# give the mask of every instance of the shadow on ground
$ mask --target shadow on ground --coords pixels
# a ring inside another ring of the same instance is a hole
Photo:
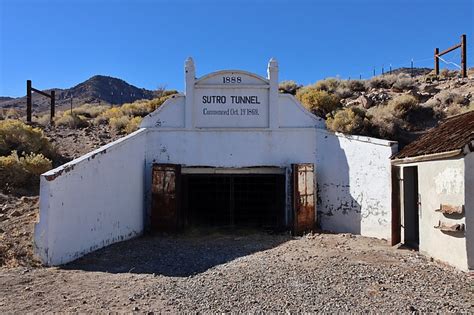
[[[272,234],[263,232],[243,230],[201,230],[190,231],[180,235],[148,235],[135,239],[115,244],[92,253],[61,267],[67,270],[97,271],[113,273],[125,273],[152,274],[177,277],[185,277],[201,273],[215,266],[261,251],[273,248],[291,239],[290,234]]]

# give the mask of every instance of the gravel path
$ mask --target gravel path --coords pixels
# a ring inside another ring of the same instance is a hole
[[[416,252],[391,248],[383,241],[351,235],[316,234],[298,238],[260,233],[202,233],[196,232],[178,236],[149,236],[113,245],[60,268],[0,268],[0,312],[53,311],[99,311],[178,312],[187,311],[208,313],[238,311],[254,312],[339,311],[414,312],[474,312],[473,277],[423,257]]]

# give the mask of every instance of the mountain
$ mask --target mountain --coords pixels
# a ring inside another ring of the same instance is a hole
[[[10,97],[6,97],[0,96],[0,102],[3,102],[8,100],[12,100],[14,98]]]
[[[391,71],[391,74],[406,74],[414,76],[417,76],[426,75],[433,71],[433,69],[429,68],[415,68],[417,67],[412,68],[404,67],[400,67],[402,68],[398,68]]]
[[[56,90],[56,104],[59,109],[70,107],[72,98],[73,106],[86,103],[95,103],[120,104],[132,102],[141,99],[152,99],[157,92],[136,87],[123,80],[112,77],[100,75],[96,75],[75,86],[68,89],[49,89],[43,91],[49,93],[53,90]],[[17,98],[0,97],[0,108],[11,108],[22,109],[26,108],[26,96]],[[40,112],[49,110],[50,102],[49,98],[44,97],[36,93],[33,93],[33,108],[34,112]]]

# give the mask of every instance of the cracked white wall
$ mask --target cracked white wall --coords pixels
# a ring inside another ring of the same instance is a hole
[[[391,238],[391,168],[390,157],[397,149],[397,145],[392,142],[372,138],[353,136],[348,136],[320,131],[317,135],[317,156],[316,163],[318,171],[318,217],[323,228],[336,232],[345,232],[386,239]]]

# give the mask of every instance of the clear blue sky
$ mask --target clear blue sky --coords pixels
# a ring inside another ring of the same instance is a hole
[[[280,80],[291,79],[304,84],[311,83],[325,77],[334,76],[346,77],[370,76],[375,65],[379,73],[382,67],[409,65],[411,58],[415,59],[415,66],[431,66],[434,47],[446,48],[456,43],[464,32],[468,37],[468,66],[474,65],[473,0],[449,0],[321,1],[211,1],[81,0],[0,0],[0,96],[20,96],[25,94],[25,79],[32,79],[34,86],[42,89],[54,87],[63,88],[72,86],[96,74],[108,75],[121,78],[137,86],[152,89],[164,84],[169,88],[182,90],[184,85],[183,64],[187,56],[194,57],[198,76],[213,71],[228,68],[238,68],[265,75],[267,61],[273,56],[280,62]],[[446,59],[459,63],[459,51],[446,55]]]

